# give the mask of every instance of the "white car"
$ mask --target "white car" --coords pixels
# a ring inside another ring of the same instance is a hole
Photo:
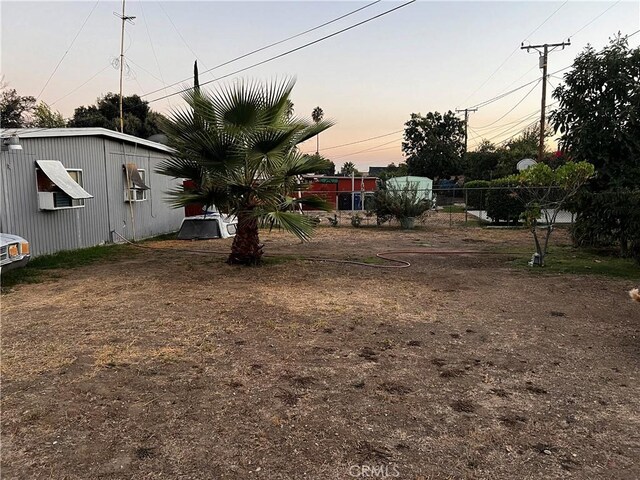
[[[230,238],[235,236],[237,228],[237,217],[227,215],[217,212],[209,212],[202,215],[187,217],[183,219],[177,238],[180,240],[193,240],[197,239],[202,240],[220,238]]]
[[[29,242],[20,236],[10,234],[0,233],[0,271],[4,271],[20,267],[26,265],[30,258],[30,249]]]

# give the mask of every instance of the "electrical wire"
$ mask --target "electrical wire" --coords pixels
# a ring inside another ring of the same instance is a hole
[[[487,84],[490,79],[497,73],[520,48],[519,44],[507,57],[498,67],[497,69],[493,71],[485,81],[462,102],[464,104],[483,87]],[[525,41],[532,35],[536,32],[550,19],[562,8],[569,2],[567,0],[559,7],[540,24],[530,33],[523,39],[521,43]]]
[[[350,153],[336,157],[333,158],[335,159],[339,159],[354,155],[371,151],[392,143],[396,143],[402,140],[402,138],[398,139],[395,139],[388,142],[383,143],[366,149],[355,152]],[[392,148],[396,148],[394,147],[389,147]]]
[[[85,19],[80,28],[62,56],[51,73],[46,82],[37,96],[35,101],[39,100],[42,94],[46,88],[71,49],[90,18],[95,10],[100,0],[97,0],[93,7]]]
[[[389,136],[395,134],[404,132],[404,128],[400,130],[395,131],[388,133],[372,137],[344,144],[327,147],[322,148],[323,151],[339,148],[356,144],[363,143],[373,140]]]
[[[48,105],[52,106],[54,105],[58,102],[62,100],[70,95],[74,93],[106,70],[113,66],[110,63],[97,72],[84,82],[65,95],[59,98],[53,102]]]
[[[161,2],[155,2],[159,7],[167,18],[182,41],[187,48],[189,50],[205,69],[207,69],[205,64],[198,56],[188,43],[164,8]],[[210,70],[205,70],[206,72],[210,72]],[[212,78],[215,78],[212,73]],[[190,78],[193,79],[193,77]]]
[[[618,0],[607,8],[593,19],[578,30],[573,34],[568,37],[570,39],[582,31],[613,8],[619,4],[623,0]]]
[[[364,6],[349,12],[317,26],[286,38],[259,48],[217,65],[200,73],[208,73],[223,66],[225,66],[260,52],[311,32],[338,21],[374,5],[380,2],[382,0],[377,0]],[[190,77],[167,86],[169,88],[181,85],[194,79],[194,76]],[[162,88],[142,95],[141,97],[149,96],[162,90]],[[195,55],[195,52],[191,52]]]
[[[522,97],[520,101],[519,101],[510,109],[504,114],[496,120],[486,125],[479,127],[475,127],[478,128],[485,128],[489,126],[493,125],[498,122],[504,118],[516,108],[531,94],[541,81],[541,79],[538,79],[531,89],[526,93],[524,97]]]
[[[264,60],[249,66],[242,68],[213,80],[201,83],[200,86],[206,85],[215,81],[218,81],[245,71],[254,68],[283,57],[313,45],[343,33],[391,13],[416,2],[416,0],[409,0],[409,1],[369,18],[322,37]],[[173,93],[164,96],[149,100],[148,103],[154,102],[195,89],[192,87],[188,87]]]
[[[152,51],[159,73],[161,82],[164,86],[164,90],[165,94],[167,88],[162,72],[153,42],[149,29],[144,10],[143,3],[145,2],[140,2],[141,11],[147,34]],[[169,104],[171,107],[170,99]]]

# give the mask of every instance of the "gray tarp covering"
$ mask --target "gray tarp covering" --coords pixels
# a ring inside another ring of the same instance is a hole
[[[145,185],[143,181],[136,165],[131,163],[127,163],[124,167],[132,189],[133,188],[144,190],[148,190],[151,188]]]
[[[93,198],[93,196],[86,191],[77,183],[73,179],[68,173],[64,166],[60,161],[50,160],[39,160],[35,163],[49,179],[59,188],[70,197],[73,199],[84,199]]]

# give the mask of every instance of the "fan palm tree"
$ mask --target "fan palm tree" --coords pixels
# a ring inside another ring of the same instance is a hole
[[[312,114],[312,120],[316,123],[317,123],[321,122],[324,116],[324,113],[321,107],[318,106],[313,109]],[[316,136],[317,144],[316,154],[319,154],[319,132]]]
[[[326,202],[315,196],[293,197],[294,193],[300,188],[300,176],[328,168],[326,160],[302,155],[295,146],[331,126],[331,122],[312,122],[288,116],[289,97],[295,82],[291,79],[267,85],[242,81],[230,86],[221,87],[212,93],[194,89],[185,92],[183,97],[189,107],[174,109],[165,123],[165,132],[176,153],[158,167],[158,172],[176,178],[191,179],[194,186],[180,186],[169,192],[173,206],[180,207],[193,203],[217,207],[219,211],[237,216],[238,225],[228,262],[234,264],[257,264],[261,261],[262,249],[259,239],[259,226],[278,227],[292,233],[302,240],[308,240],[313,231],[314,224],[311,219],[296,212],[296,208],[303,204],[326,210],[331,209]]]

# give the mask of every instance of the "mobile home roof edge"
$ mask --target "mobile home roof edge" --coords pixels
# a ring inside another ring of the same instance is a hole
[[[41,128],[1,129],[0,134],[3,138],[13,135],[23,138],[40,138],[63,137],[88,136],[103,136],[133,144],[141,145],[153,149],[169,153],[175,153],[173,149],[160,143],[100,127],[92,127],[90,128]]]

